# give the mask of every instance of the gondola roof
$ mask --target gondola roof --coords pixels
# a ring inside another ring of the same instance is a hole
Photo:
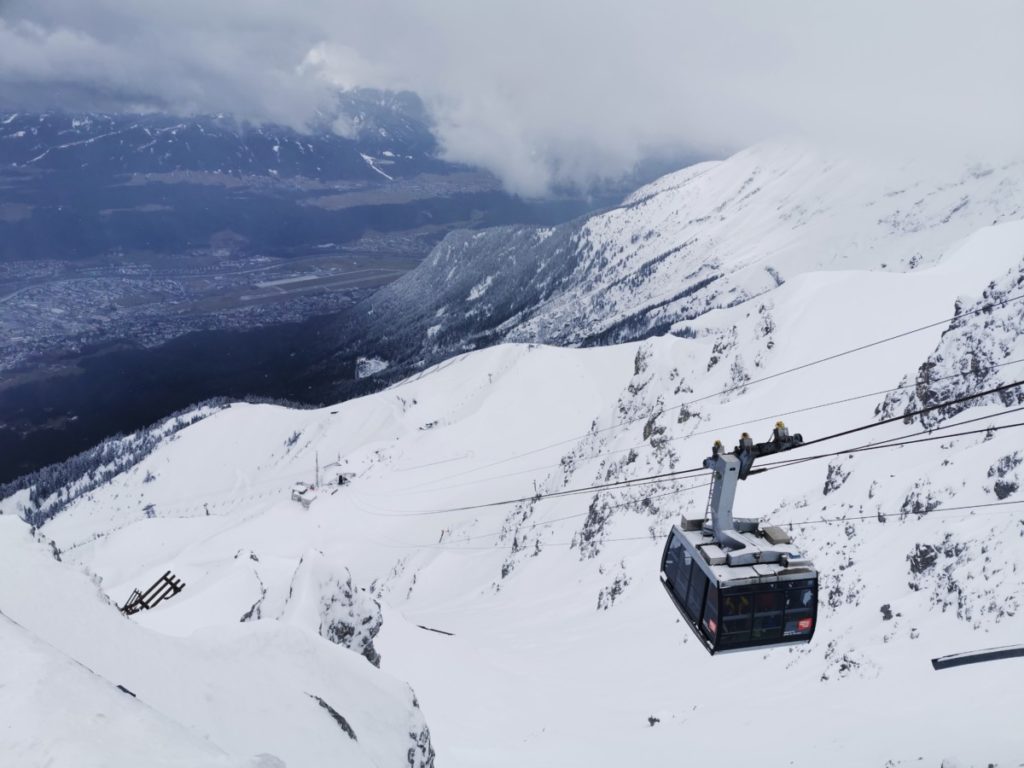
[[[750,550],[757,550],[770,543],[773,551],[791,555],[794,562],[801,564],[785,565],[780,562],[767,562],[748,565],[728,565],[728,553],[715,543],[711,534],[701,530],[700,521],[689,520],[680,529],[680,533],[693,551],[701,555],[702,567],[717,583],[735,585],[747,583],[755,584],[770,580],[802,579],[814,574],[815,570],[804,563],[801,550],[787,541],[775,543],[768,540],[762,531],[737,531],[737,537],[748,543]],[[742,521],[736,522],[742,526]]]

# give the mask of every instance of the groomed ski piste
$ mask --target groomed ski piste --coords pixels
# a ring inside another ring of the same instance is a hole
[[[740,484],[735,514],[783,525],[821,573],[818,626],[810,645],[710,657],[679,619],[658,579],[664,536],[679,516],[701,517],[707,502],[707,473],[647,479],[700,466],[716,438],[731,448],[744,430],[764,441],[779,418],[807,441],[1024,379],[1024,222],[1009,221],[950,238],[928,266],[902,271],[875,269],[880,243],[865,264],[787,274],[782,284],[742,303],[710,310],[669,335],[623,345],[583,349],[509,343],[459,356],[379,393],[320,410],[296,411],[269,405],[232,404],[167,437],[140,463],[80,497],[32,534],[17,517],[29,504],[24,490],[0,505],[0,624],[3,640],[0,752],[25,765],[396,766],[619,766],[748,761],[781,766],[1004,766],[1024,761],[1024,666],[1018,658],[934,672],[932,657],[1020,643],[1024,633],[1024,492],[1021,487],[1024,387],[808,447],[807,455],[832,454],[755,475]],[[180,594],[128,619],[114,607],[170,569],[188,585]],[[319,486],[305,505],[291,498],[296,482],[315,483]],[[851,452],[890,439],[896,446]]]

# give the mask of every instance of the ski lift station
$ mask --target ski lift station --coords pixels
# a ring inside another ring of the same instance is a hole
[[[304,482],[299,482],[292,487],[291,500],[300,502],[304,508],[308,509],[312,503],[317,497],[317,492],[314,486]]]

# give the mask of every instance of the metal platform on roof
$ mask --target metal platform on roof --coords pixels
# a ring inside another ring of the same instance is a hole
[[[727,561],[727,552],[715,543],[711,535],[700,530],[683,530],[683,536],[703,557],[703,569],[715,578],[718,583],[740,584],[747,583],[756,584],[769,579],[774,580],[803,579],[814,573],[814,569],[802,565],[792,566],[777,562],[769,562],[740,566],[728,566]],[[773,551],[791,554],[794,560],[804,562],[802,552],[793,544],[777,544],[772,546]],[[738,537],[748,542],[753,550],[770,543],[763,538],[753,533],[740,533]]]

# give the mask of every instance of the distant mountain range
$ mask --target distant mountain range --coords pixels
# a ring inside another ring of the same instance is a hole
[[[595,202],[578,197],[531,204],[505,192],[490,173],[441,160],[430,121],[417,95],[358,89],[340,94],[335,112],[322,114],[314,127],[302,132],[283,126],[249,124],[220,115],[0,113],[0,261],[93,258],[121,252],[171,253],[226,246],[241,252],[285,256],[326,242],[336,244],[354,241],[369,231],[392,232],[426,227],[424,252],[451,227],[530,221],[559,221],[592,208]]]
[[[139,174],[206,173],[243,177],[309,178],[318,180],[379,181],[388,178],[404,178],[423,173],[450,173],[461,168],[436,158],[437,143],[420,100],[413,94],[361,90],[340,94],[336,115],[322,115],[317,128],[304,133],[282,126],[249,124],[224,115],[179,116],[164,114],[124,114],[0,113],[0,164],[6,172],[19,171],[29,176],[47,172],[71,173],[87,179]]]

